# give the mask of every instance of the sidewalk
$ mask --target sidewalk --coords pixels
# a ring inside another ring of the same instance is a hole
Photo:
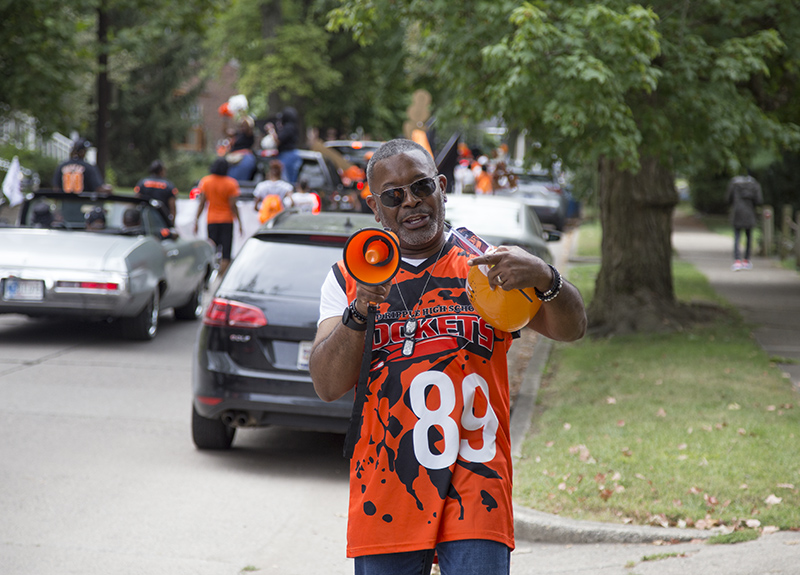
[[[650,549],[649,553],[675,553],[678,547],[709,558],[708,573],[800,573],[800,535],[789,533],[761,537],[758,541],[731,546],[707,546],[698,541],[709,537],[715,533],[691,529],[668,529],[646,526],[620,525],[567,519],[525,508],[515,507],[518,547],[517,564],[526,563],[525,554],[540,555],[536,570],[521,569],[513,572],[558,573],[576,572],[571,568],[587,561],[589,556],[621,557],[631,553],[630,545]],[[672,242],[679,258],[692,264],[705,275],[716,292],[739,309],[745,321],[753,325],[755,338],[770,356],[775,357],[779,366],[800,392],[800,273],[781,268],[775,260],[756,256],[752,258],[753,270],[732,272],[732,238],[709,232],[699,219],[690,217],[675,220]],[[529,428],[541,376],[552,342],[540,342],[531,360],[511,417],[512,455],[519,456],[522,441]],[[764,565],[747,568],[742,555],[747,549],[760,555],[766,545],[774,560],[770,571],[760,570]],[[687,562],[676,571],[661,569],[655,565],[636,565],[636,573],[668,573],[699,572],[703,563],[698,560],[689,571]],[[565,235],[556,263],[564,268],[568,266],[576,231]],[[624,573],[623,565],[610,564],[609,571],[596,564],[587,573]],[[695,542],[661,548],[641,545],[659,541]],[[574,548],[576,554],[570,561],[564,561],[568,548]],[[546,556],[558,557],[558,563],[548,567]],[[557,549],[556,553],[542,553],[544,549]],[[780,359],[798,363],[780,363]]]

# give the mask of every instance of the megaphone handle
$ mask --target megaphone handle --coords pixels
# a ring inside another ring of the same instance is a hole
[[[345,439],[343,453],[344,457],[348,459],[352,458],[357,437],[360,433],[360,430],[363,408],[366,398],[372,355],[372,344],[374,335],[375,319],[375,315],[377,311],[377,306],[371,302],[369,303],[367,317],[367,327],[365,337],[364,349],[356,391],[356,396],[354,402],[349,425]]]

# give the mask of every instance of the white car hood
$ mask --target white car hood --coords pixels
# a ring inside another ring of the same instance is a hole
[[[125,258],[134,246],[144,239],[134,236],[118,236],[109,234],[78,231],[0,228],[0,268],[8,269],[41,268],[53,270],[58,269],[98,270],[126,272]]]

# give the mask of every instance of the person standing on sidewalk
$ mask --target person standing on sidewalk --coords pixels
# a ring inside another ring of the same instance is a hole
[[[763,203],[762,190],[757,180],[749,175],[740,175],[731,179],[728,186],[726,200],[731,209],[731,220],[734,231],[734,246],[732,270],[736,271],[752,269],[752,264],[750,260],[752,244],[752,231],[757,224],[755,208]],[[740,244],[743,231],[745,236],[745,249],[743,259],[741,255]]]

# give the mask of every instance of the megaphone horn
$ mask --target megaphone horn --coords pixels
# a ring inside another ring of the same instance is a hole
[[[399,240],[393,232],[374,228],[365,228],[354,233],[348,240],[344,248],[344,263],[347,270],[356,281],[369,285],[380,285],[392,279],[399,270],[400,262],[400,253]]]

